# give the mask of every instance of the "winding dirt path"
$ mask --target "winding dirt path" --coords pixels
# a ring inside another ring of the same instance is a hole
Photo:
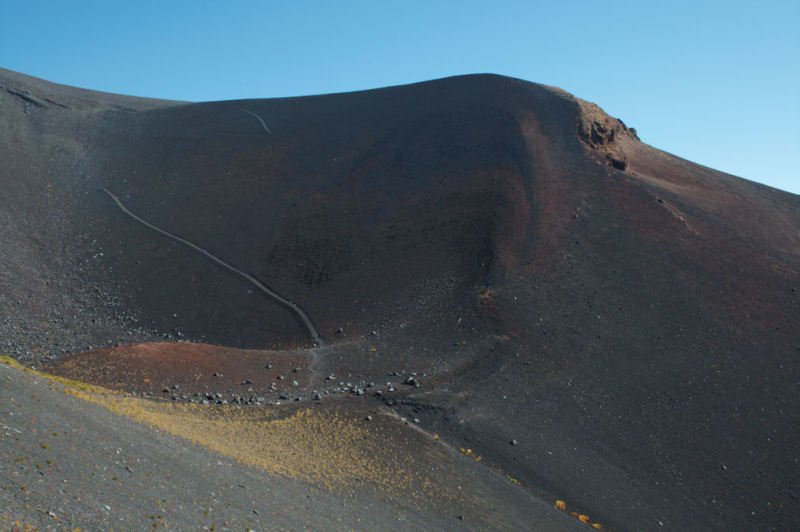
[[[103,191],[111,198],[122,211],[140,223],[171,239],[179,242],[201,253],[215,263],[229,271],[245,279],[261,291],[280,303],[292,310],[305,326],[314,343],[320,347],[324,347],[324,343],[312,322],[305,312],[295,303],[281,296],[249,274],[227,263],[203,248],[187,240],[162,229],[152,224],[130,211],[117,196],[110,192],[107,188],[103,187]]]
[[[267,133],[272,134],[273,134],[273,131],[269,128],[265,122],[258,114],[237,106],[238,109],[242,111],[255,117],[261,124]]]

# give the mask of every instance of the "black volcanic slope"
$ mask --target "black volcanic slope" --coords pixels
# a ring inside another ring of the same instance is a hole
[[[556,89],[504,77],[477,75],[356,93],[298,98],[188,104],[117,96],[68,88],[0,69],[0,346],[22,360],[57,358],[107,344],[180,337],[233,347],[292,349],[311,345],[305,327],[289,310],[190,249],[147,228],[125,215],[101,189],[106,186],[135,214],[208,250],[303,307],[329,346],[320,354],[318,373],[386,381],[386,372],[418,372],[421,384],[389,405],[455,444],[477,449],[540,498],[560,499],[613,530],[797,528],[800,485],[799,382],[800,197],[696,165],[641,143],[633,131],[595,106]]]

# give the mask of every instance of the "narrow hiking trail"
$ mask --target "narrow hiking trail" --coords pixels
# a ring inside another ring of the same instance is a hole
[[[267,125],[263,119],[257,114],[241,107],[236,106],[238,107],[236,108],[246,113],[251,115],[257,119],[261,124],[265,131],[270,134],[273,134],[273,132]]]
[[[130,211],[119,198],[103,186],[103,191],[110,197],[123,212],[141,224],[171,239],[181,243],[199,252],[215,263],[227,270],[245,279],[259,290],[288,308],[302,321],[312,340],[319,347],[324,349],[325,345],[316,328],[306,313],[295,303],[281,296],[251,275],[229,264],[203,248],[183,238],[158,227],[149,222]]]

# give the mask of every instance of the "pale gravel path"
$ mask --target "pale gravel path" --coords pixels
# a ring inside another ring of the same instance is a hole
[[[122,211],[140,223],[171,239],[179,242],[203,254],[213,262],[233,273],[243,278],[264,293],[290,309],[298,316],[305,326],[313,342],[323,348],[324,343],[313,323],[304,311],[295,303],[281,296],[252,276],[222,260],[203,248],[183,238],[162,229],[145,220],[132,212],[123,204],[119,198],[104,187],[102,190],[111,197],[111,198]]]
[[[261,124],[267,133],[273,134],[273,132],[267,125],[263,119],[257,114],[241,107],[236,106],[238,109],[242,111],[255,117]]]

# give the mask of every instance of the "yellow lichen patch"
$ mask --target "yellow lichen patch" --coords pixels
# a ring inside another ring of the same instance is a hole
[[[25,368],[11,358],[0,361],[49,380],[52,387],[83,400],[100,405],[113,412],[217,452],[241,463],[268,473],[308,482],[331,491],[350,493],[363,489],[391,500],[401,498],[418,507],[433,506],[448,512],[475,498],[477,494],[460,488],[467,477],[460,473],[451,451],[435,437],[404,423],[402,419],[391,415],[375,415],[374,411],[348,404],[340,405],[334,402],[308,405],[295,404],[272,408],[243,408],[233,405],[219,406],[149,400]],[[483,458],[470,449],[461,450],[477,463]],[[501,471],[513,484],[520,482]]]
[[[509,480],[514,484],[517,485],[522,486],[522,482],[517,479],[506,473],[504,473],[505,477]]]
[[[27,368],[14,359],[10,357],[6,356],[0,356],[0,362],[5,363],[5,364],[18,369],[27,369]]]
[[[67,392],[163,431],[186,439],[234,459],[241,463],[261,469],[269,473],[306,481],[333,491],[357,488],[367,483],[386,495],[445,505],[460,498],[456,490],[437,481],[437,471],[427,467],[424,474],[416,466],[417,460],[412,451],[420,442],[397,441],[403,426],[386,415],[366,424],[361,416],[331,407],[314,406],[300,409],[287,415],[272,410],[196,404],[155,402],[122,395],[88,393],[82,390],[67,390]],[[402,437],[423,440],[422,436],[407,432]]]
[[[21,364],[13,358],[5,356],[0,356],[0,362],[15,368],[47,379],[53,382],[62,384],[66,386],[90,393],[113,393],[109,390],[102,387],[93,385],[83,382],[70,379],[41,372],[27,367]]]
[[[477,462],[479,462],[484,458],[480,455],[474,455],[472,449],[466,449],[462,447],[462,448],[458,449],[464,454],[465,454],[470,457]]]
[[[598,530],[604,530],[603,526],[598,523],[593,523],[589,517],[590,516],[573,511],[568,511],[565,501],[558,499],[554,502],[554,508],[567,512],[571,515],[579,520],[584,523],[588,524],[594,528]]]

